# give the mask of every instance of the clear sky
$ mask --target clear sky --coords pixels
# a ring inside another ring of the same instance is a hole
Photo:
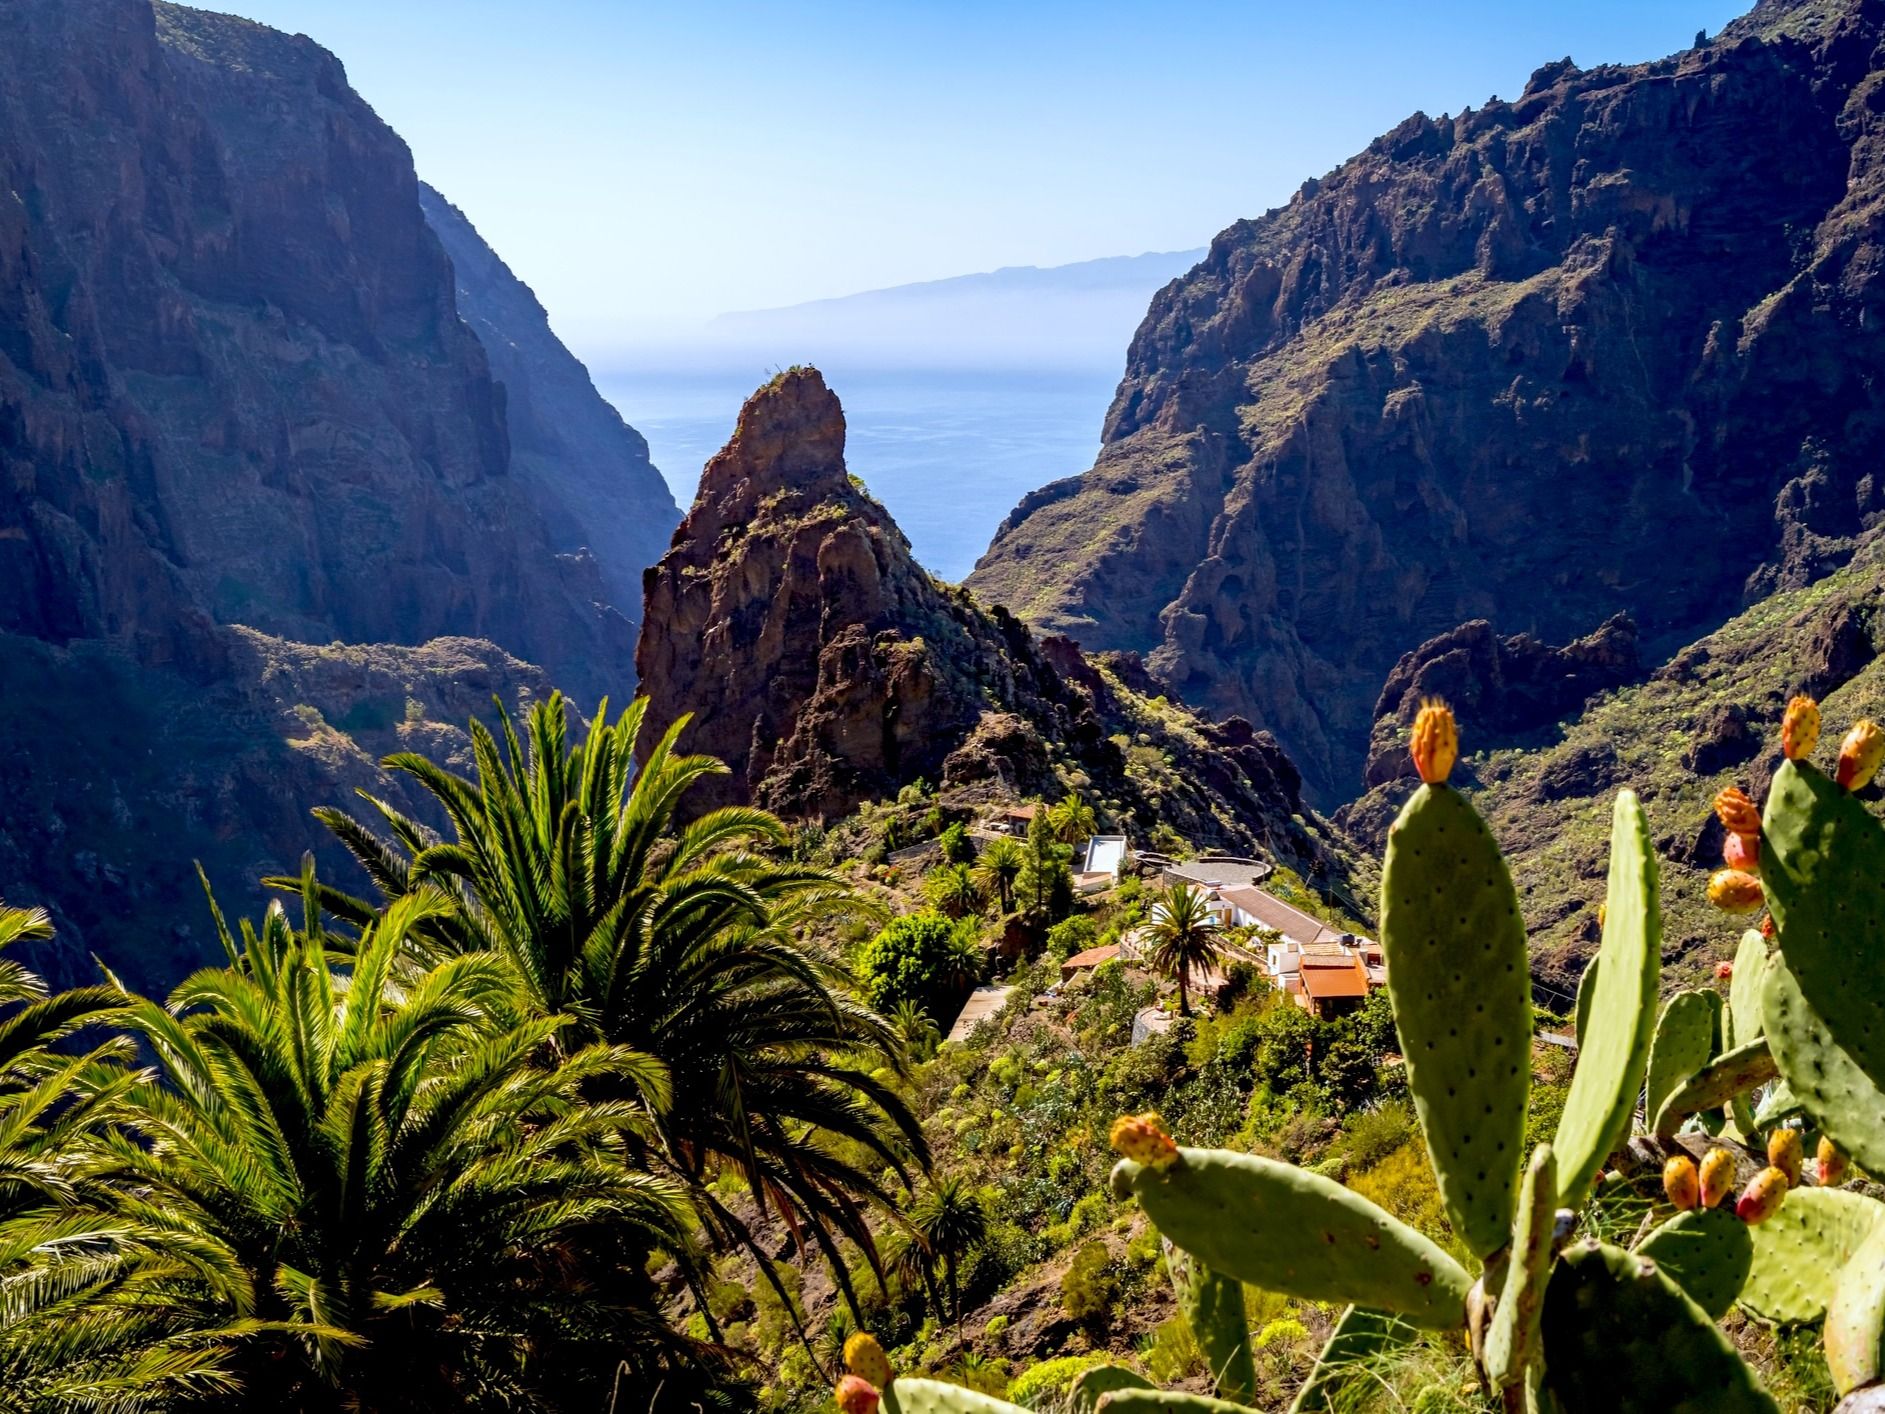
[[[1568,54],[1584,65],[1658,57],[1716,29],[1746,6],[1714,0],[1475,0],[1419,5],[1381,0],[1089,0],[806,0],[768,4],[705,0],[207,0],[277,27],[309,34],[342,57],[354,85],[412,145],[420,173],[463,208],[502,256],[538,290],[563,336],[587,351],[646,340],[673,322],[993,268],[1199,246],[1234,219],[1261,213],[1416,109],[1438,114],[1518,93],[1537,64]]]

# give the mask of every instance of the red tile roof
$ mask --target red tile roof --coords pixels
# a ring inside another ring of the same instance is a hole
[[[1366,970],[1358,958],[1346,958],[1339,962],[1306,956],[1300,961],[1302,984],[1307,995],[1316,1000],[1347,998],[1366,998],[1369,990],[1369,981]]]
[[[1117,957],[1120,951],[1119,944],[1110,944],[1096,947],[1068,957],[1061,965],[1063,969],[1076,969],[1098,966]]]

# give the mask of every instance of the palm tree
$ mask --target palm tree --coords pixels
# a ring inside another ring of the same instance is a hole
[[[934,1179],[910,1208],[909,1222],[931,1260],[943,1263],[953,1320],[959,1330],[962,1315],[957,1278],[959,1261],[986,1237],[988,1222],[986,1211],[978,1195],[962,1176],[948,1176]]]
[[[1098,831],[1095,811],[1076,792],[1070,791],[1063,798],[1048,809],[1049,823],[1060,843],[1071,844],[1091,837]]]
[[[468,780],[410,752],[388,757],[384,765],[413,777],[442,806],[455,838],[443,843],[386,803],[367,797],[392,832],[390,843],[338,810],[316,812],[360,860],[387,901],[435,888],[450,906],[411,929],[417,956],[486,954],[506,961],[523,1016],[575,1018],[553,1036],[555,1045],[626,1046],[664,1062],[674,1091],[633,1159],[672,1174],[688,1188],[700,1219],[717,1242],[745,1246],[784,1300],[770,1257],[715,1180],[729,1172],[743,1178],[760,1214],[776,1209],[799,1240],[817,1246],[853,1309],[857,1299],[836,1242],[846,1237],[877,1262],[865,1205],[897,1208],[877,1174],[886,1166],[907,1185],[928,1154],[919,1123],[894,1091],[871,1074],[886,1060],[901,1067],[901,1049],[889,1024],[854,999],[838,962],[799,940],[820,919],[868,912],[853,890],[826,870],[773,862],[760,852],[785,846],[789,831],[766,811],[731,806],[676,824],[690,786],[727,768],[712,757],[677,754],[678,721],[633,769],[645,698],[610,722],[605,701],[580,746],[569,746],[565,700],[556,693],[528,714],[528,752],[500,705],[503,748],[480,722],[470,724],[477,776]],[[360,900],[323,892],[323,901],[339,915],[364,923],[374,910]]]
[[[946,916],[958,919],[981,914],[985,900],[984,891],[975,873],[969,866],[961,864],[945,864],[930,872],[925,881],[925,893],[930,902]]]
[[[918,1062],[932,1057],[940,1041],[940,1028],[925,1009],[914,1000],[906,999],[897,1004],[890,1014],[888,1019],[907,1057]]]
[[[1190,1015],[1186,983],[1192,970],[1205,971],[1219,959],[1221,952],[1206,893],[1181,882],[1153,892],[1145,934],[1151,946],[1149,961],[1156,970],[1177,980],[1181,1015]]]
[[[982,849],[974,866],[976,875],[997,898],[1001,913],[1011,912],[1014,906],[1015,882],[1026,863],[1026,855],[1019,843],[1009,838],[997,838],[989,841]]]
[[[537,1063],[552,1040],[577,1029],[563,1016],[507,1021],[489,1005],[511,985],[502,958],[474,952],[402,972],[401,952],[412,932],[446,915],[449,900],[424,888],[398,899],[349,943],[350,971],[335,971],[310,869],[306,928],[292,929],[278,903],[237,941],[216,917],[229,964],[192,975],[161,1005],[125,994],[119,998],[162,1073],[134,1085],[126,1133],[101,1136],[82,1215],[113,1231],[131,1264],[133,1308],[180,1344],[215,1351],[226,1388],[246,1390],[248,1408],[415,1410],[553,1407],[575,1396],[599,1404],[619,1364],[653,1381],[670,1362],[699,1360],[704,1351],[669,1328],[645,1268],[658,1251],[692,1263],[688,1205],[678,1184],[628,1168],[618,1156],[667,1098],[666,1070],[649,1056],[615,1044],[565,1045],[555,1068]],[[107,1328],[126,1315],[127,1290],[106,1282],[66,1318]],[[621,1099],[596,1103],[585,1094],[602,1082]]]

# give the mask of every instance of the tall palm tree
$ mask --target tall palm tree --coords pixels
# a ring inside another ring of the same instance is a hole
[[[556,1044],[625,1046],[663,1061],[672,1080],[672,1103],[655,1115],[653,1139],[635,1157],[682,1180],[715,1241],[745,1246],[785,1299],[750,1219],[776,1209],[800,1241],[817,1246],[854,1309],[857,1299],[837,1242],[846,1237],[877,1262],[866,1206],[897,1210],[878,1173],[886,1167],[909,1185],[912,1164],[928,1164],[921,1126],[894,1090],[871,1075],[884,1061],[903,1062],[890,1025],[854,999],[842,968],[800,937],[814,922],[869,910],[841,879],[822,869],[775,862],[761,852],[785,846],[788,830],[766,811],[733,806],[677,823],[689,787],[726,767],[711,757],[677,753],[678,721],[633,769],[645,698],[610,723],[606,700],[579,746],[569,745],[566,702],[555,693],[528,714],[528,751],[500,705],[502,745],[480,722],[471,723],[476,778],[464,778],[410,752],[388,757],[384,765],[414,778],[441,806],[455,837],[443,843],[386,803],[368,798],[392,833],[390,843],[340,811],[316,812],[361,861],[386,900],[438,889],[451,905],[413,930],[419,954],[488,954],[509,964],[523,1015],[573,1017]],[[362,923],[374,910],[362,901],[324,892],[331,910]],[[715,1180],[728,1173],[743,1179],[754,1209],[731,1202]]]
[[[1077,792],[1069,791],[1062,799],[1048,808],[1049,823],[1059,841],[1066,844],[1073,844],[1093,836],[1097,830],[1097,819],[1093,808],[1081,798]]]
[[[925,881],[925,893],[930,902],[948,917],[957,919],[981,914],[985,900],[984,891],[975,873],[969,866],[961,864],[944,864],[930,872]]]
[[[996,897],[1002,914],[1010,912],[1014,908],[1015,882],[1026,863],[1026,853],[1017,841],[1007,838],[996,838],[987,842],[978,855],[974,868],[977,876]]]
[[[1187,988],[1188,978],[1193,969],[1203,972],[1222,956],[1215,922],[1208,908],[1208,894],[1180,882],[1152,893],[1146,934],[1150,947],[1149,961],[1156,970],[1177,980],[1181,1015],[1190,1015]]]
[[[278,904],[236,940],[217,917],[229,964],[192,975],[162,1005],[124,995],[125,1015],[155,1057],[162,1078],[136,1084],[126,1133],[103,1135],[85,1200],[128,1253],[164,1259],[166,1269],[138,1295],[147,1310],[164,1309],[172,1337],[220,1349],[229,1385],[247,1394],[220,1407],[402,1411],[555,1407],[574,1397],[600,1404],[620,1363],[654,1381],[667,1364],[703,1354],[667,1325],[644,1268],[657,1251],[692,1262],[687,1205],[678,1184],[625,1167],[618,1156],[668,1095],[665,1068],[625,1046],[564,1044],[558,1066],[538,1064],[552,1040],[576,1028],[563,1016],[507,1021],[489,1003],[511,984],[502,958],[477,952],[402,971],[401,951],[413,931],[446,915],[449,900],[423,888],[396,900],[348,945],[345,972],[334,967],[310,871],[306,927],[293,929]],[[107,1288],[70,1314],[106,1325],[123,1313],[124,1293]],[[598,1103],[584,1093],[601,1081],[622,1098]]]
[[[962,1315],[958,1285],[958,1264],[987,1235],[988,1217],[981,1200],[964,1176],[955,1175],[936,1178],[919,1196],[909,1211],[909,1222],[931,1260],[943,1263],[953,1321],[959,1329]]]

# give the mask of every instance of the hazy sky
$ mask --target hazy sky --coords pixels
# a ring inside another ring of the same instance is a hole
[[[1533,67],[1568,53],[1582,64],[1646,59],[1682,47],[1746,7],[1721,0],[1479,0],[1421,5],[1363,0],[1171,0],[1138,4],[1028,0],[812,0],[767,4],[701,0],[222,0],[227,9],[316,38],[343,58],[353,84],[412,145],[420,172],[465,210],[494,247],[538,291],[564,336],[588,351],[643,339],[670,322],[993,268],[1199,246],[1236,217],[1259,214],[1417,108],[1436,114],[1519,93]]]

